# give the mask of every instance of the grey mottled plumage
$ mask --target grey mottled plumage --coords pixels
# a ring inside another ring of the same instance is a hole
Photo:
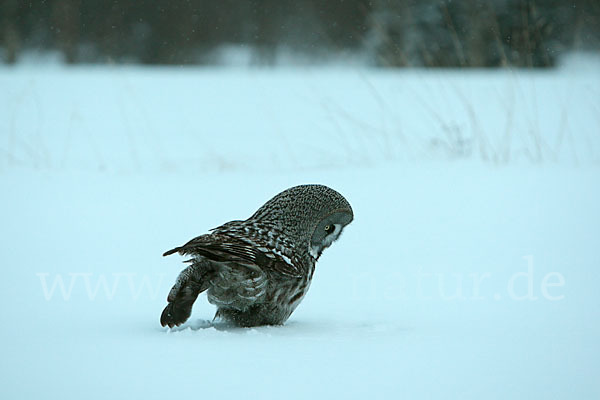
[[[196,237],[184,245],[165,252],[165,256],[176,252],[191,256],[190,266],[182,271],[167,298],[168,303],[161,316],[161,325],[172,327],[184,323],[190,316],[193,303],[201,292],[206,291],[209,302],[217,306],[216,316],[240,326],[248,326],[281,324],[285,322],[306,294],[314,272],[315,264],[324,249],[339,237],[344,227],[353,220],[353,210],[344,197],[334,190],[322,185],[302,185],[285,190],[267,202],[245,221],[232,221],[214,229],[210,233]]]

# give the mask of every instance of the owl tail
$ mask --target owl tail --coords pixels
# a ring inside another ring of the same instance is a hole
[[[180,251],[185,246],[180,246],[182,247],[177,247],[163,253],[163,256],[167,256],[171,255]]]

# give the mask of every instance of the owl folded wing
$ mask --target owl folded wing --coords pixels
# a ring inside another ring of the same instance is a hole
[[[170,250],[162,255],[167,256],[176,253],[183,255],[201,256],[205,258],[218,263],[225,262],[231,262],[243,265],[251,264],[252,268],[257,266],[265,271],[269,271],[281,274],[290,277],[301,278],[304,274],[301,267],[296,265],[288,259],[283,257],[276,252],[272,251],[265,247],[259,247],[228,235],[214,234],[215,233],[198,236],[184,245]]]

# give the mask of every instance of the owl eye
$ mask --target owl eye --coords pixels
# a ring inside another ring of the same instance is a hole
[[[334,230],[334,226],[332,225],[326,225],[325,228],[325,230],[327,233],[328,234],[332,233]]]

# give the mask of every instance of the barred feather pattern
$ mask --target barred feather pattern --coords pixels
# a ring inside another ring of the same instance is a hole
[[[301,301],[308,290],[313,276],[316,261],[312,256],[303,261],[297,257],[294,244],[289,240],[275,227],[264,227],[253,221],[228,226],[224,229],[215,229],[213,233],[230,237],[244,243],[247,247],[245,252],[253,262],[248,264],[234,263],[224,263],[211,278],[211,284],[207,294],[208,301],[218,307],[217,317],[234,321],[237,325],[246,326],[281,324],[286,321]]]
[[[183,323],[190,316],[192,306],[199,293],[206,290],[208,301],[218,307],[215,317],[243,326],[283,324],[296,308],[308,291],[314,272],[316,262],[322,250],[336,240],[344,226],[353,220],[352,210],[346,200],[338,193],[322,185],[304,185],[289,189],[276,196],[259,209],[253,216],[244,221],[232,221],[214,229],[209,234],[198,236],[182,246],[168,251],[165,256],[175,252],[192,256],[191,265],[181,273],[167,299],[169,303],[161,316],[161,325],[171,327]],[[334,235],[326,237],[318,228],[333,226],[337,226]],[[310,251],[311,246],[319,248],[316,253]]]

